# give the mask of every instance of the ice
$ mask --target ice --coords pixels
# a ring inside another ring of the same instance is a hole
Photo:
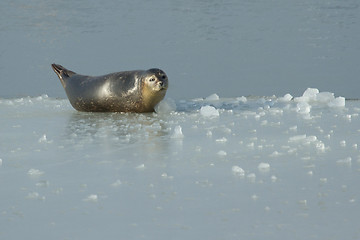
[[[310,113],[311,109],[311,104],[310,106],[307,102],[303,102],[301,101],[297,104],[296,108],[297,112],[301,114],[306,114]]]
[[[246,103],[247,102],[247,98],[245,96],[241,96],[241,97],[236,98],[236,100],[241,101],[239,102]]]
[[[31,176],[36,177],[40,176],[44,174],[44,172],[37,169],[33,169],[33,168],[29,170],[28,171],[28,175]]]
[[[217,152],[217,155],[221,157],[225,157],[227,154],[225,151],[221,150]]]
[[[335,95],[312,90],[305,93],[306,101],[285,96],[282,100],[274,96],[267,97],[248,96],[245,102],[236,97],[207,100],[200,98],[193,100],[165,100],[159,104],[156,113],[84,113],[74,111],[67,99],[58,99],[42,96],[0,100],[0,153],[1,177],[0,188],[4,197],[0,198],[1,213],[5,220],[1,223],[8,231],[0,233],[5,238],[11,238],[19,227],[25,224],[35,230],[40,222],[49,222],[43,228],[50,231],[49,223],[54,222],[51,231],[63,238],[76,238],[76,230],[62,236],[80,220],[86,227],[95,224],[103,231],[105,223],[112,235],[100,236],[90,228],[86,238],[90,239],[103,237],[111,239],[118,237],[119,231],[130,233],[125,238],[146,238],[150,235],[162,240],[162,235],[156,235],[158,231],[180,234],[179,238],[231,239],[240,237],[245,231],[250,238],[257,239],[287,237],[298,230],[302,232],[322,231],[322,235],[330,230],[321,228],[317,225],[320,214],[325,219],[332,219],[334,214],[346,222],[340,226],[352,232],[348,222],[357,220],[356,202],[358,195],[360,157],[359,144],[360,122],[357,115],[360,111],[360,100],[346,100],[346,107],[333,107],[328,104],[335,99]],[[249,230],[254,226],[267,229],[266,233],[277,232],[269,235],[259,233],[258,238]],[[252,218],[243,219],[244,215],[264,218],[264,222],[260,223]],[[218,226],[233,235],[227,237],[221,234]],[[193,229],[207,228],[210,235]],[[210,212],[215,218],[203,218]],[[335,227],[331,221],[324,220],[327,225]],[[183,216],[175,220],[169,216]],[[111,227],[113,222],[117,222],[116,227]],[[236,228],[230,223],[237,223]]]
[[[180,139],[184,138],[184,136],[182,132],[182,129],[180,125],[179,125],[175,127],[172,135],[171,138]]]
[[[41,143],[52,143],[52,140],[48,140],[46,134],[43,134],[41,138],[39,138],[38,142]]]
[[[245,171],[240,167],[236,165],[232,167],[232,171],[234,175],[242,177],[246,176],[245,175]]]
[[[261,162],[258,166],[259,171],[265,172],[270,170],[270,164],[269,163]]]
[[[45,196],[41,196],[38,192],[30,192],[26,197],[26,199],[40,200],[44,201],[46,198]]]
[[[328,102],[328,106],[331,107],[344,107],[345,105],[345,98],[343,97],[338,97],[334,99],[332,99],[332,100]]]
[[[110,185],[113,187],[119,187],[122,183],[119,179],[117,180]]]
[[[295,142],[302,141],[306,139],[306,134],[302,134],[304,135],[299,135],[293,136],[289,138],[289,142]]]
[[[219,112],[215,107],[211,106],[202,106],[200,110],[200,114],[205,117],[217,117],[219,116]]]
[[[288,102],[292,100],[293,98],[293,96],[292,95],[288,93],[289,94],[286,94],[282,97],[278,98],[278,101],[283,102]]]
[[[351,165],[352,159],[351,157],[346,157],[348,158],[337,160],[336,162],[337,164],[346,165]]]
[[[223,137],[215,140],[216,142],[225,143],[228,141],[227,138]]]
[[[155,106],[155,111],[160,114],[164,114],[169,113],[175,111],[176,111],[176,104],[174,100],[170,98],[167,98],[163,100]]]
[[[214,93],[214,94],[211,95],[205,98],[205,101],[216,101],[220,99],[218,95]]]
[[[94,202],[94,203],[98,202],[98,195],[96,194],[92,194],[83,199],[83,201],[88,202]]]
[[[326,92],[320,92],[318,89],[314,88],[309,88],[307,89],[306,89],[302,96],[294,98],[294,102],[298,102],[298,111],[302,113],[305,113],[310,112],[311,106],[310,104],[325,104],[330,107],[344,107],[345,105],[345,98],[343,97],[336,97],[335,99],[334,93]]]
[[[246,176],[249,181],[251,182],[255,182],[256,178],[256,174],[254,173],[248,173],[250,174],[246,174],[248,175]]]
[[[145,168],[145,164],[141,164],[137,166],[136,169],[139,170],[144,170]]]

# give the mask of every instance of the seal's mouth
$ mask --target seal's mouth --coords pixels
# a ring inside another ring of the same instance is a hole
[[[158,87],[159,85],[159,91],[162,91],[167,90],[167,86],[168,87],[166,83],[164,81],[160,81]]]

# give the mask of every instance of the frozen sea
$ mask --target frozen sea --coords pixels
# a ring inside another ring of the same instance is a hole
[[[360,101],[349,100],[315,89],[307,89],[302,96],[293,97],[289,94],[282,97],[251,97],[221,98],[216,93],[204,98],[176,101],[168,98],[159,104],[156,113],[143,114],[125,113],[86,113],[74,111],[67,99],[50,98],[46,95],[13,99],[1,99],[0,172],[0,239],[231,239],[360,239],[359,209],[360,191]]]
[[[304,0],[298,1],[276,0],[135,0],[131,1],[1,0],[0,5],[0,239],[35,239],[86,240],[99,239],[235,239],[317,239],[360,239],[360,100],[360,58],[360,4],[358,0]],[[161,68],[168,74],[170,84],[165,100],[158,105],[155,113],[143,114],[121,113],[84,113],[75,111],[69,103],[60,82],[50,67],[50,63],[57,63],[81,74],[98,75],[124,70]]]

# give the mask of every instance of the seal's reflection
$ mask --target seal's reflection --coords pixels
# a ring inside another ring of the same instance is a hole
[[[134,156],[141,154],[156,154],[169,152],[169,141],[167,141],[170,129],[160,115],[149,113],[144,114],[130,113],[96,113],[74,112],[69,119],[66,129],[65,137],[70,145],[76,145],[79,149],[90,146],[99,147],[108,153],[114,152],[120,149],[125,150],[135,147],[136,152],[132,152]]]

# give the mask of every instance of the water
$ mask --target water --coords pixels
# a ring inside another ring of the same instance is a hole
[[[100,75],[116,71],[157,67],[163,69],[168,75],[171,83],[168,95],[175,99],[185,99],[207,96],[215,92],[225,97],[283,95],[289,92],[298,96],[308,87],[315,87],[323,91],[329,91],[348,98],[359,98],[358,76],[360,72],[358,65],[360,52],[359,5],[358,0],[336,1],[307,0],[295,3],[287,1],[160,1],[90,1],[34,1],[2,1],[0,7],[0,69],[2,86],[0,92],[1,97],[37,96],[45,93],[53,97],[66,97],[59,81],[51,70],[50,64],[54,62],[80,73],[91,75]]]
[[[360,107],[359,96],[359,4],[357,0],[337,1],[308,0],[299,2],[279,1],[102,1],[5,1],[0,4],[0,239],[296,239],[360,239],[358,218],[360,149]],[[49,66],[54,62],[82,74],[99,75],[116,71],[159,67],[169,75],[170,86],[165,100],[157,108],[157,113],[144,114],[118,113],[80,113],[72,108],[59,81]]]

